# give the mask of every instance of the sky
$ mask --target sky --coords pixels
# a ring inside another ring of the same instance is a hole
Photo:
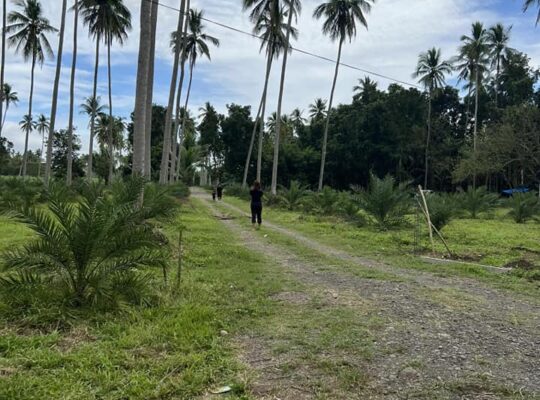
[[[513,26],[511,46],[530,55],[532,66],[540,67],[540,26],[535,28],[536,10],[522,13],[523,0],[378,0],[368,16],[369,29],[359,28],[356,38],[343,49],[342,62],[403,81],[415,83],[411,75],[417,63],[418,54],[434,46],[441,47],[444,59],[455,56],[461,35],[469,33],[472,22],[481,21],[490,26],[498,22]],[[206,22],[206,32],[220,39],[220,48],[211,48],[211,60],[200,59],[195,69],[189,108],[195,116],[199,114],[199,108],[208,101],[225,114],[227,104],[251,105],[256,111],[264,83],[265,57],[259,53],[260,42],[255,38]],[[284,112],[288,113],[296,107],[306,111],[315,98],[328,99],[335,66],[330,62],[295,52],[289,57],[284,98]],[[123,0],[132,13],[133,28],[125,45],[114,44],[112,51],[113,113],[128,120],[134,105],[141,0]],[[30,65],[12,49],[6,51],[6,80],[18,94],[20,102],[9,109],[3,133],[14,145],[16,151],[23,151],[24,135],[17,124],[28,111],[28,100],[30,89]],[[75,126],[81,139],[83,152],[87,151],[89,138],[88,117],[80,113],[79,105],[92,94],[95,44],[89,36],[86,28],[80,24],[77,68]],[[172,56],[169,46],[169,34],[176,28],[178,13],[164,7],[159,8],[155,74],[154,103],[167,105],[172,66]],[[337,45],[321,33],[322,22],[312,19],[313,10],[323,0],[302,0],[303,9],[297,25],[301,36],[292,46],[332,59],[336,59]],[[249,32],[252,27],[247,14],[242,9],[241,0],[191,0],[192,7],[204,11],[206,18]],[[73,12],[67,15],[65,48],[62,66],[59,102],[56,128],[61,129],[67,126],[69,107],[69,89],[73,42]],[[33,116],[50,115],[56,59],[48,59],[41,68],[36,68],[36,81]],[[336,89],[336,104],[351,102],[353,85],[368,74],[342,66]],[[53,26],[60,27],[61,0],[41,0],[45,15]],[[107,103],[107,82],[106,51],[102,49],[100,60],[98,95]],[[280,68],[275,64],[271,78],[268,101],[270,111],[275,110],[279,88]],[[34,131],[29,140],[31,150],[41,148],[41,137]],[[160,0],[161,4],[178,8],[181,0]],[[392,81],[372,75],[384,90]],[[58,45],[58,34],[52,34],[49,39],[55,52]],[[14,3],[8,0],[8,13],[16,8]],[[456,84],[455,78],[450,77],[448,83]],[[74,0],[67,0],[70,7]]]

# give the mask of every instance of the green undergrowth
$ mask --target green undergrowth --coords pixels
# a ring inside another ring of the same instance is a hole
[[[280,292],[285,279],[257,255],[251,253],[235,240],[221,223],[208,215],[207,210],[196,203],[189,203],[183,207],[179,220],[164,227],[175,244],[180,224],[185,227],[185,253],[183,278],[180,293],[176,295],[160,286],[155,288],[161,298],[159,305],[151,307],[127,308],[124,312],[107,315],[87,315],[75,318],[69,328],[63,330],[28,328],[14,320],[2,321],[3,327],[0,331],[0,399],[193,399],[216,386],[231,385],[233,389],[232,399],[247,399],[244,380],[240,378],[243,367],[237,362],[229,339],[251,326],[254,322],[272,314],[276,304],[269,299],[272,293]],[[28,231],[13,223],[2,220],[0,226],[0,250],[22,244],[29,236]],[[219,334],[224,329],[229,335]]]

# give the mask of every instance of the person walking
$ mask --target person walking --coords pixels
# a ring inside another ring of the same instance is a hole
[[[261,189],[261,185],[259,181],[255,181],[250,191],[251,201],[251,205],[252,223],[254,228],[260,229],[262,222],[262,209],[263,207],[262,202],[262,198],[264,194]]]
[[[223,193],[223,187],[221,183],[219,183],[217,187],[217,196],[219,201],[223,200],[222,199]]]

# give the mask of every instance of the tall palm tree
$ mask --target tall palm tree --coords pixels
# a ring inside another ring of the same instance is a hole
[[[185,38],[185,50],[184,61],[189,62],[189,69],[190,75],[184,107],[184,110],[188,110],[189,101],[190,97],[193,78],[194,68],[198,59],[203,56],[211,60],[209,44],[219,47],[220,43],[219,39],[205,33],[204,34],[205,26],[202,22],[203,20],[204,12],[191,9],[189,13],[189,27],[188,34]],[[181,148],[182,142],[182,136],[185,131],[188,113],[185,112],[182,119],[179,144]],[[171,34],[171,43],[174,47],[176,43],[177,30]],[[176,172],[178,177],[180,165],[180,157],[176,164]]]
[[[429,165],[429,153],[431,137],[431,130],[432,126],[431,122],[433,97],[435,89],[442,87],[445,83],[445,76],[453,71],[450,63],[442,60],[441,53],[441,49],[433,48],[425,52],[420,54],[417,67],[413,77],[419,78],[420,82],[428,92],[428,111],[427,130],[425,150],[425,165],[424,188],[428,189]]]
[[[2,103],[5,103],[5,108],[1,124],[2,129],[5,123],[7,113],[11,104],[15,105],[19,102],[18,93],[13,91],[11,85],[7,83],[4,83],[1,97],[2,99]],[[1,128],[0,131],[1,133]]]
[[[535,5],[539,8],[538,13],[536,23],[537,26],[540,22],[540,0],[525,0],[524,3],[523,10],[525,13],[528,9],[534,5]]]
[[[40,161],[38,165],[38,177],[41,176],[41,159],[43,156],[44,148],[46,139],[45,134],[48,130],[50,136],[50,121],[44,114],[40,114],[34,127],[41,136],[41,146]]]
[[[277,15],[274,11],[272,7],[268,7],[262,14],[257,16],[253,30],[253,33],[261,38],[261,42],[260,51],[265,50],[267,59],[264,86],[252,134],[244,171],[243,186],[247,186],[247,177],[256,135],[259,129],[257,165],[257,181],[261,181],[263,136],[264,132],[267,95],[270,75],[274,59],[278,58],[285,47],[286,33],[286,28],[284,25],[284,14],[283,7]],[[291,27],[291,37],[296,40],[298,37],[298,32],[296,28]],[[245,8],[248,2],[244,1]]]
[[[84,24],[88,27],[89,35],[96,40],[96,55],[94,77],[93,98],[97,98],[97,86],[99,62],[99,52],[101,40],[107,47],[108,69],[109,116],[112,118],[113,109],[112,104],[111,54],[111,49],[112,45],[115,40],[122,45],[127,38],[128,33],[131,29],[131,14],[128,8],[124,5],[123,0],[80,0],[78,5]],[[88,178],[92,178],[93,159],[92,154],[89,154],[88,165]],[[97,115],[91,115],[91,124],[90,141],[92,142],[94,138],[94,120]],[[109,160],[114,163],[114,156]],[[93,148],[93,144],[89,147]]]
[[[95,126],[96,118],[107,110],[107,106],[101,104],[101,97],[89,97],[85,99],[84,103],[80,105],[81,114],[87,114],[90,118],[89,124],[91,137],[89,149],[87,171],[86,175],[89,179],[92,175],[91,170],[92,167],[94,139],[95,133]]]
[[[1,52],[0,69],[0,122],[4,120],[3,97],[2,99],[4,85],[5,71],[5,65],[6,43],[6,38],[7,16],[7,0],[3,0],[2,25],[2,34],[1,32],[2,40]],[[0,123],[0,138],[2,137],[3,123]],[[7,112],[7,109],[4,111]]]
[[[348,38],[350,43],[357,33],[357,22],[367,28],[368,24],[365,15],[369,13],[375,0],[330,0],[318,6],[314,11],[313,15],[315,19],[325,18],[322,30],[324,34],[329,35],[332,41],[338,41],[338,52],[333,82],[331,91],[325,128],[323,138],[321,163],[318,189],[321,191],[323,187],[325,165],[327,149],[328,133],[335,90],[341,58],[343,44]]]
[[[15,47],[17,53],[22,53],[24,60],[27,61],[31,60],[31,80],[28,115],[32,120],[32,115],[35,69],[36,64],[43,65],[46,56],[53,57],[53,51],[47,38],[46,34],[58,31],[50,25],[49,20],[44,17],[42,7],[38,0],[16,0],[15,4],[20,10],[14,11],[9,14],[7,19],[10,24],[6,28],[8,33],[12,33],[8,40],[10,47]],[[22,177],[26,176],[27,166],[27,155],[30,130],[26,132],[22,169]],[[31,127],[27,123],[26,127]]]
[[[32,116],[29,114],[23,116],[23,118],[19,123],[19,125],[22,131],[25,132],[26,136],[27,138],[31,132],[36,128],[36,124],[33,120]],[[26,172],[26,161],[23,156],[23,162],[21,165],[19,172],[19,176],[25,176]],[[26,140],[25,145],[25,150],[24,155],[27,155],[27,150],[28,140]]]
[[[106,153],[108,157],[112,153],[123,148],[124,146],[124,135],[126,128],[123,118],[115,117],[111,120],[109,114],[101,113],[96,120],[96,137],[102,153]],[[112,132],[112,148],[108,148],[111,146],[110,136],[110,132]]]
[[[279,93],[277,109],[277,116],[276,120],[273,165],[272,170],[271,193],[275,196],[277,193],[278,167],[279,160],[281,119],[285,80],[288,57],[290,50],[290,41],[293,30],[292,29],[293,18],[297,20],[299,14],[300,14],[302,6],[300,0],[284,0],[286,14],[288,17],[285,43],[284,47],[286,50],[283,57]]]
[[[145,172],[145,149],[146,137],[145,133],[146,121],[146,110],[148,91],[150,62],[150,52],[152,36],[152,18],[151,14],[152,10],[151,3],[145,0],[141,0],[140,31],[136,89],[134,120],[133,149],[132,176],[144,176]],[[109,145],[111,151],[113,148],[111,139]],[[142,195],[139,201],[143,201]]]
[[[68,131],[68,145],[67,164],[66,183],[69,187],[72,183],[73,157],[73,134],[74,128],[73,124],[74,114],[75,90],[76,69],[77,63],[78,41],[78,21],[79,13],[78,0],[76,0],[73,8],[74,16],[73,43],[73,50],[71,71],[70,84],[70,103],[69,108]]]
[[[495,79],[495,94],[496,106],[499,107],[499,100],[501,68],[501,64],[505,53],[512,50],[508,46],[510,39],[510,34],[513,26],[505,27],[503,24],[499,23],[490,28],[487,33],[487,44],[490,50],[491,62],[492,66],[495,70],[496,74]]]
[[[474,124],[473,139],[473,148],[474,158],[476,161],[477,151],[478,117],[479,101],[479,95],[482,82],[482,78],[488,62],[489,49],[487,42],[487,32],[484,26],[481,22],[477,22],[472,25],[471,36],[464,35],[461,37],[462,45],[459,50],[459,57],[473,67],[469,79],[474,75],[475,101]],[[473,187],[476,187],[476,162],[474,162],[473,181]]]
[[[151,162],[152,126],[153,97],[154,83],[155,58],[157,26],[159,7],[159,3],[156,1],[152,3],[151,14],[151,28],[149,54],[149,66],[147,90],[146,103],[145,132],[145,177],[150,180],[152,173]]]
[[[51,108],[49,133],[47,141],[47,149],[45,169],[45,183],[48,184],[51,171],[53,139],[55,130],[55,126],[57,109],[58,95],[60,76],[62,64],[63,48],[64,41],[65,23],[67,8],[67,0],[63,0],[62,5],[61,18],[61,22],[57,55],[57,59],[55,77],[53,89]]]
[[[298,134],[299,129],[300,129],[304,126],[307,121],[307,119],[303,117],[303,111],[298,108],[297,108],[295,109],[294,109],[290,116],[290,120],[294,128],[294,134]]]
[[[327,105],[327,101],[322,99],[323,98],[317,98],[309,107],[309,115],[312,123],[314,122],[323,120],[326,116]]]
[[[182,35],[177,35],[176,39],[177,41],[174,50],[173,66],[169,92],[168,105],[166,113],[165,122],[162,156],[160,167],[160,176],[159,180],[160,184],[166,184],[168,181],[169,171],[170,165],[172,133],[173,110],[175,103],[175,97],[177,89],[178,71],[180,61],[181,43]],[[180,0],[180,10],[178,19],[177,32],[183,32],[184,26],[186,0]]]

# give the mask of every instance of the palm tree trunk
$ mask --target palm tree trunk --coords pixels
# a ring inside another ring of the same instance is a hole
[[[1,53],[2,51],[0,70],[0,121],[2,121],[0,128],[0,139],[2,136],[2,132],[4,124],[5,118],[3,107],[4,100],[2,96],[3,96],[4,81],[5,73],[5,64],[6,42],[7,10],[7,0],[3,0],[2,35],[2,44]],[[6,107],[5,112],[7,115],[7,110],[8,106],[6,102]]]
[[[265,127],[265,117],[266,105],[268,89],[269,82],[273,61],[273,54],[268,54],[269,60],[267,66],[265,81],[262,98],[262,108],[260,122],[260,127],[258,141],[257,167],[256,178],[258,182],[261,182],[262,166],[262,152],[263,142]]]
[[[151,34],[152,27],[151,10],[151,3],[145,0],[141,0],[140,33],[137,77],[134,120],[133,151],[133,163],[132,174],[135,176],[144,176],[145,170],[144,162],[145,160],[145,144],[146,140],[145,133],[145,126],[146,112],[145,108],[147,103],[146,98],[148,91],[148,76],[150,60]]]
[[[272,172],[271,191],[273,195],[277,194],[277,181],[280,144],[281,122],[282,103],[284,91],[286,69],[289,51],[289,47],[293,15],[293,11],[291,5],[289,8],[289,13],[285,46],[283,58],[280,87],[276,117],[275,137],[274,148],[274,152]]]
[[[477,167],[477,139],[478,119],[479,97],[479,69],[477,64],[475,76],[475,86],[476,90],[475,97],[475,116],[473,138],[473,188],[476,189]]]
[[[32,57],[31,76],[31,82],[29,102],[29,110],[28,114],[30,118],[30,121],[32,121],[32,114],[33,98],[34,86],[35,70],[36,60],[36,56],[34,53]],[[28,145],[31,126],[29,125],[26,130],[25,143],[23,156],[22,167],[22,176],[26,178],[27,172],[28,146]]]
[[[177,38],[170,86],[168,103],[165,120],[164,139],[163,141],[162,156],[160,168],[160,176],[159,180],[160,184],[166,184],[168,180],[170,168],[172,129],[173,111],[177,84],[180,53],[180,34]],[[177,32],[183,31],[184,17],[185,0],[181,0],[179,18],[177,28]]]
[[[171,184],[177,179],[176,174],[177,153],[180,153],[179,140],[179,134],[181,107],[181,100],[185,75],[186,47],[186,40],[182,40],[182,46],[180,72],[180,76],[178,84],[178,89],[176,103],[176,110],[174,126],[173,140],[171,146],[171,163],[169,181]],[[184,16],[184,24],[182,32],[182,38],[186,38],[189,24],[190,0],[187,0]]]
[[[94,109],[91,114],[90,129],[90,138],[89,145],[88,164],[87,177],[90,181],[93,177],[93,150],[95,130],[95,126],[96,110]],[[97,102],[97,86],[98,80],[99,60],[99,56],[100,42],[101,38],[98,33],[96,40],[96,54],[94,74],[93,91],[93,95],[92,99]]]
[[[152,153],[152,124],[153,102],[154,75],[155,59],[155,47],[157,26],[157,22],[159,6],[159,2],[153,2],[151,11],[152,15],[151,24],[152,22],[151,33],[150,56],[148,91],[147,96],[145,128],[145,177],[150,181],[152,177],[152,167],[151,163]]]
[[[255,120],[253,129],[251,137],[245,165],[242,186],[244,189],[247,185],[247,180],[251,158],[254,146],[255,138],[261,115],[262,107],[264,102],[264,98],[261,98],[259,106]]]
[[[195,63],[191,61],[190,66],[190,76],[184,109],[184,114],[182,120],[182,125],[181,130],[179,135],[178,150],[178,155],[176,169],[176,182],[179,178],[181,159],[181,151],[183,143],[183,139],[185,136],[186,122],[188,118],[188,107],[190,96],[192,84],[194,67]]]
[[[261,135],[258,137],[262,137],[264,122],[263,108],[265,107],[267,89],[272,62],[272,56],[268,54],[268,57],[265,75],[265,82],[261,99],[259,107],[255,121],[251,139],[248,153],[246,161],[242,186],[245,187],[247,186],[247,180],[248,172],[254,145],[257,129],[259,126],[259,121],[261,128]],[[258,166],[259,159],[258,157],[257,164]]]
[[[68,143],[67,166],[66,185],[71,187],[73,174],[73,126],[74,112],[75,90],[76,69],[77,63],[78,37],[78,0],[75,0],[74,11],[74,21],[73,44],[73,55],[71,71],[70,86],[70,98],[68,130]]]
[[[9,109],[9,104],[10,103],[6,102],[6,107],[4,112],[3,117],[0,128],[0,132],[1,132],[4,126],[6,119],[7,113]]]
[[[59,87],[60,77],[62,65],[63,49],[65,28],[65,24],[67,8],[67,0],[63,0],[61,20],[58,49],[56,71],[53,92],[49,132],[47,142],[47,150],[45,170],[45,183],[47,186],[51,176],[52,153],[53,141],[54,136],[56,119]]]
[[[500,81],[500,63],[501,57],[499,53],[497,56],[496,79],[496,90],[495,94],[496,100],[496,107],[499,108],[499,101]]]
[[[42,156],[44,151],[45,145],[45,129],[44,129],[40,132],[42,136],[41,139],[41,148],[40,157]],[[38,163],[38,167],[37,176],[40,177],[41,175],[41,162]]]
[[[107,43],[108,72],[108,86],[109,108],[109,125],[107,130],[108,132],[107,138],[108,138],[109,162],[108,183],[111,184],[113,179],[114,173],[114,165],[115,163],[114,150],[113,129],[114,125],[113,114],[112,91],[112,82],[111,59],[111,47],[112,37],[109,36]]]
[[[339,43],[338,50],[338,55],[335,68],[335,72],[332,87],[329,103],[327,116],[323,140],[322,152],[320,172],[319,182],[318,189],[320,192],[323,188],[324,178],[324,174],[326,158],[327,148],[328,134],[334,95],[338,76],[343,43],[345,38],[341,38]]]
[[[428,126],[426,142],[425,153],[425,167],[424,186],[424,190],[428,190],[429,165],[429,155],[431,136],[431,126],[432,104],[432,89],[429,93],[428,112],[428,120],[427,122]]]

